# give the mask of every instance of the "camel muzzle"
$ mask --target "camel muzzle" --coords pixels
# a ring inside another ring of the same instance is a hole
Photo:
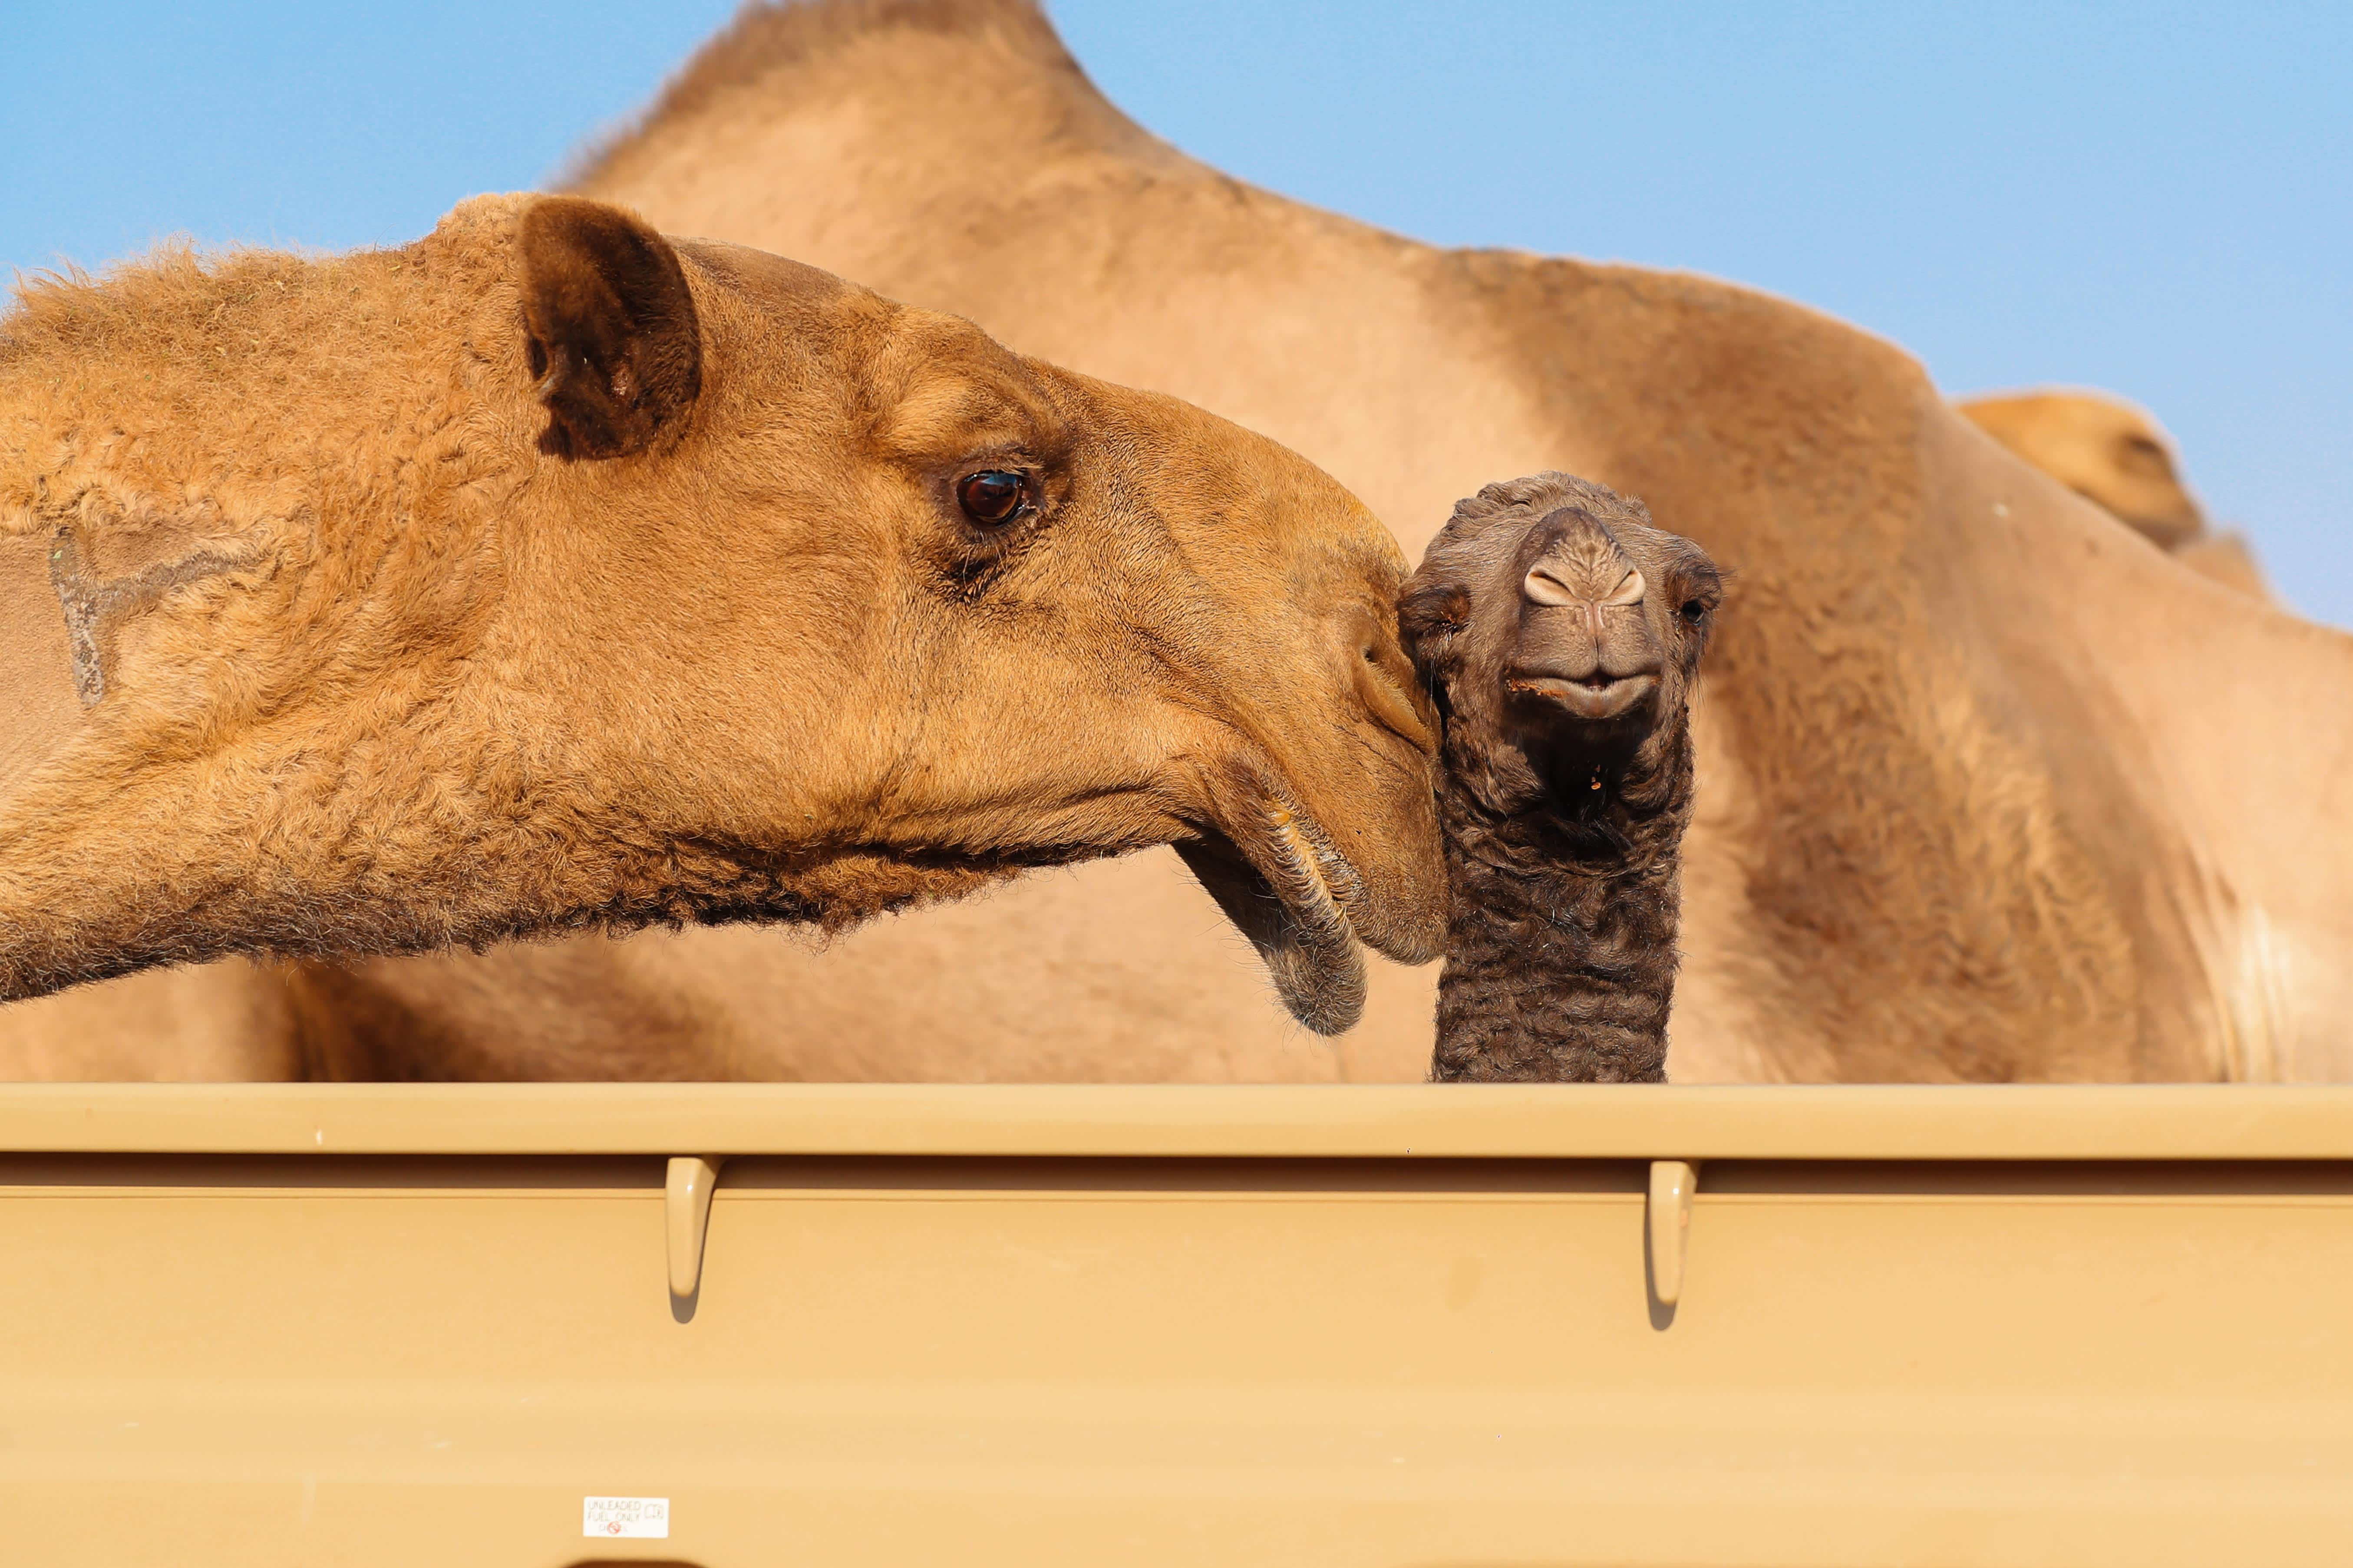
[[[1442,898],[1380,896],[1354,861],[1335,846],[1333,836],[1261,763],[1237,757],[1218,770],[1215,816],[1198,837],[1174,846],[1190,871],[1260,953],[1288,1011],[1310,1030],[1325,1035],[1342,1034],[1358,1020],[1366,999],[1365,943],[1409,963],[1434,958],[1443,942]]]

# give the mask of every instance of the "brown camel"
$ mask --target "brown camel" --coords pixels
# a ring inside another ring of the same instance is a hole
[[[0,999],[231,952],[352,958],[580,929],[776,921],[839,927],[1044,867],[1176,842],[1266,955],[1286,1003],[1311,1027],[1345,1028],[1362,1002],[1358,937],[1412,960],[1436,952],[1444,903],[1430,795],[1430,720],[1391,619],[1405,564],[1390,535],[1342,488],[1285,449],[1166,396],[1107,385],[1007,352],[964,321],[900,306],[805,266],[726,244],[670,242],[623,209],[571,196],[471,201],[416,246],[322,260],[254,252],[207,265],[176,255],[89,281],[36,280],[0,323],[0,523],[14,742],[0,781]]]
[[[1439,987],[1432,1077],[1442,1081],[1655,1081],[1663,1078],[1677,952],[1679,851],[1694,801],[1689,702],[1723,594],[1719,571],[1694,544],[1651,527],[1641,504],[1569,475],[1549,473],[1486,487],[1458,505],[1400,598],[1400,626],[1441,715],[1440,813],[1451,891],[1447,951]]]
[[[2202,510],[2179,478],[2170,439],[2144,411],[2104,393],[2047,390],[1959,400],[1955,409],[2018,457],[2112,513],[2195,572],[2242,592],[2268,600],[2269,589],[2246,539],[2236,531],[2211,530]]]
[[[1028,352],[1184,396],[1302,450],[1366,499],[1417,553],[1461,497],[1502,476],[1567,468],[1631,494],[1740,575],[1694,725],[1700,805],[1684,846],[1683,931],[1669,1073],[1678,1079],[2108,1079],[2353,1077],[2353,640],[2202,583],[1974,429],[1898,350],[1798,306],[1691,276],[1418,244],[1234,182],[1138,130],[1097,93],[1034,8],[1012,0],[863,0],[747,11],[580,180],[584,191],[634,202],[665,226],[786,250],[913,300],[957,310]],[[1375,963],[1366,1021],[1328,1047],[1282,1025],[1209,903],[1172,857],[1145,855],[1020,882],[982,898],[863,927],[818,952],[760,931],[666,932],[304,972],[297,1039],[313,1072],[470,1077],[701,1076],[948,1079],[1421,1079],[1429,1062],[1435,973]]]

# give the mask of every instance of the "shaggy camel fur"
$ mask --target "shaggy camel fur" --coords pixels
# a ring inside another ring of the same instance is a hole
[[[1006,352],[964,321],[902,307],[807,267],[729,245],[669,242],[621,208],[565,197],[477,199],[408,248],[319,260],[255,252],[205,265],[181,254],[88,281],[36,280],[0,323],[0,525],[9,552],[7,689],[32,712],[0,784],[0,997],[24,997],[153,965],[246,952],[343,958],[586,928],[781,920],[834,927],[1046,866],[1177,842],[1266,954],[1286,1001],[1311,1027],[1345,1028],[1362,1003],[1357,936],[1414,960],[1434,955],[1443,922],[1428,713],[1390,617],[1405,563],[1388,532],[1340,487],[1290,452],[1167,397],[1106,385]]]
[[[1955,403],[1957,411],[2021,458],[2114,514],[2193,571],[2244,593],[2268,600],[2270,592],[2246,539],[2235,531],[2214,531],[2178,474],[2172,442],[2146,412],[2103,393],[2046,390],[2023,394],[1982,396]]]
[[[1717,568],[1692,543],[1652,527],[1642,505],[1569,475],[1546,474],[1490,486],[1457,506],[1400,599],[1400,626],[1442,717],[1440,808],[1451,889],[1448,949],[1439,989],[1432,1077],[1444,1081],[1656,1081],[1663,1078],[1677,951],[1679,847],[1694,805],[1688,704],[1722,594]]]
[[[1884,342],[1790,303],[1686,275],[1415,243],[1234,182],[1151,137],[1100,97],[1034,7],[1018,0],[848,0],[746,12],[578,182],[586,193],[634,202],[666,226],[767,246],[975,321],[1029,353],[1187,397],[1303,451],[1366,499],[1417,554],[1458,499],[1497,475],[1566,468],[1635,495],[1739,575],[1694,726],[1700,802],[1684,847],[1683,932],[1669,1070],[1674,1079],[2041,1080],[2353,1077],[2353,640],[2209,584],[2007,453],[1949,408],[1915,363]],[[818,952],[756,931],[697,931],[306,971],[298,1042],[317,1072],[399,1076],[1419,1079],[1428,1068],[1435,975],[1375,963],[1364,1023],[1326,1048],[1273,1017],[1250,965],[1175,858],[1150,854],[1096,865],[852,931]]]

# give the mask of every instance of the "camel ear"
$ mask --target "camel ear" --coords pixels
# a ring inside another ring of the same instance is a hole
[[[1445,639],[1464,629],[1471,614],[1470,594],[1460,584],[1442,579],[1426,580],[1418,574],[1409,582],[1398,601],[1398,627],[1401,640],[1418,666],[1426,667],[1440,655]]]
[[[539,444],[549,454],[575,458],[610,458],[644,451],[660,429],[684,414],[701,391],[701,344],[696,312],[677,254],[661,236],[624,209],[583,198],[557,196],[539,199],[524,212],[519,231],[531,369],[554,420]]]

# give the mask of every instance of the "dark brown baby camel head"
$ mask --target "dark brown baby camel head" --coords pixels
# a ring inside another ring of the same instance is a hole
[[[1440,980],[1432,1072],[1438,1079],[1644,1081],[1662,1078],[1677,954],[1680,842],[1692,813],[1694,775],[1688,710],[1701,657],[1722,596],[1720,573],[1697,545],[1653,527],[1641,503],[1567,474],[1548,473],[1488,487],[1459,506],[1399,600],[1402,630],[1440,707],[1443,727],[1439,805],[1451,889],[1447,964]]]
[[[1345,1028],[1362,1001],[1360,940],[1412,960],[1434,955],[1444,901],[1430,795],[1434,732],[1392,620],[1405,564],[1387,530],[1339,484],[1282,447],[1171,398],[1104,384],[1010,352],[963,320],[902,306],[813,268],[736,246],[668,239],[623,209],[574,198],[481,197],[403,249],[332,258],[167,256],[104,279],[34,281],[0,327],[0,1001],[162,963],[242,952],[351,957],[576,929],[751,920],[843,923],[1040,867],[1173,842],[1267,956],[1288,1005],[1314,1028]]]
[[[1547,473],[1487,487],[1458,507],[1400,598],[1401,629],[1476,773],[1467,781],[1493,809],[1510,810],[1546,793],[1590,794],[1597,770],[1620,771],[1683,711],[1722,594],[1719,571],[1696,544],[1652,526],[1643,504],[1571,475]]]

